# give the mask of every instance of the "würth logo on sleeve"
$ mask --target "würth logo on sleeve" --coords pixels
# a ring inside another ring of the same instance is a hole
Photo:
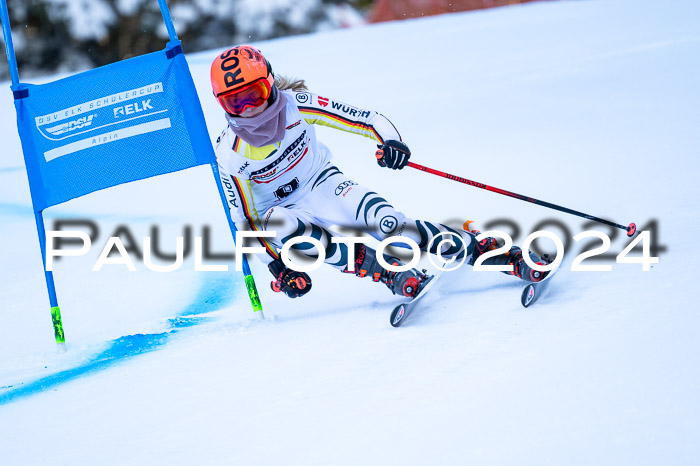
[[[354,107],[344,104],[333,101],[331,104],[332,108],[336,110],[341,111],[353,117],[368,118],[371,113],[370,111],[358,109]]]
[[[324,107],[325,107],[328,105],[329,101],[329,99],[324,97],[319,96],[318,99],[319,104]]]

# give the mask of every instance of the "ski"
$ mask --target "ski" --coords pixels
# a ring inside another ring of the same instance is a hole
[[[433,285],[442,273],[442,270],[428,278],[421,284],[416,296],[409,301],[398,305],[393,310],[390,316],[390,322],[393,327],[399,327],[413,310],[415,308],[419,301]]]
[[[521,304],[526,308],[535,303],[547,290],[551,281],[551,278],[555,275],[559,268],[558,266],[548,274],[542,281],[528,284],[523,289],[521,296]]]

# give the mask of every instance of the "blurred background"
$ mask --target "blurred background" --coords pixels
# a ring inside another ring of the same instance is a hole
[[[7,0],[21,79],[39,75],[88,69],[164,48],[167,35],[156,0]],[[193,52],[231,45],[331,29],[354,27],[369,23],[406,19],[453,12],[482,9],[529,2],[534,0],[234,0],[167,0],[175,26],[186,52]],[[10,79],[5,54],[0,54],[0,79]]]

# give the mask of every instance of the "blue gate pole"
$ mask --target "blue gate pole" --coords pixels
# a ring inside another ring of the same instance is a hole
[[[265,319],[259,296],[252,273],[249,266],[247,259],[243,253],[236,259],[241,261],[244,276],[244,280],[253,310],[258,314],[261,319]],[[217,162],[211,162],[211,167],[219,193],[226,215],[232,235],[235,241],[237,229],[231,217],[226,197],[220,179],[220,173],[218,169]]]
[[[54,280],[52,272],[46,270],[46,236],[42,211],[35,212],[35,218],[42,256],[42,262],[44,269],[51,310],[52,319],[56,343],[64,346],[65,340],[60,311],[57,300]],[[17,99],[20,87],[19,77],[15,53],[12,37],[8,10],[6,0],[0,0],[0,16],[2,20],[2,25],[6,51],[12,83],[11,88]]]
[[[5,0],[0,0],[0,13],[2,20],[3,33],[5,42],[6,54],[7,55],[13,90],[17,90],[16,88],[19,84],[19,79],[15,53],[11,32],[8,8]]]
[[[166,1],[167,0],[158,0],[158,2],[161,12],[164,21],[167,29],[170,41],[173,42],[179,41],[172,20]]]
[[[65,339],[60,311],[58,304],[53,276],[53,272],[46,270],[46,235],[42,211],[35,212],[35,217],[42,256],[42,261],[44,268],[47,287],[51,309],[52,319],[55,337],[57,344],[62,345],[65,343]]]
[[[254,311],[259,313],[260,318],[264,320],[264,316],[257,288],[246,257],[243,255],[237,260],[241,260],[246,288]],[[237,228],[231,218],[226,196],[221,185],[218,167],[216,162],[212,162],[211,166],[215,181],[227,218],[231,232],[235,242]],[[158,0],[158,2],[165,25],[168,32],[170,42],[169,46],[176,45],[180,42],[177,36],[167,4],[165,0]]]

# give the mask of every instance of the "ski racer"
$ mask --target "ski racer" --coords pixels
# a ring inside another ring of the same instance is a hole
[[[435,236],[445,232],[452,232],[452,243],[442,246],[442,257],[466,261],[472,266],[478,256],[496,247],[493,237],[477,243],[474,234],[437,223],[407,217],[379,194],[351,180],[333,163],[330,149],[317,139],[314,125],[322,125],[368,137],[377,142],[376,158],[379,166],[393,170],[405,168],[411,153],[398,131],[386,117],[374,111],[355,107],[309,92],[304,81],[275,76],[270,64],[258,49],[248,45],[240,45],[227,50],[215,58],[211,67],[211,83],[214,95],[225,112],[227,126],[216,141],[216,153],[222,184],[227,195],[232,218],[240,229],[277,232],[275,238],[259,238],[267,254],[257,256],[266,262],[273,276],[272,289],[293,298],[304,296],[312,287],[308,274],[285,267],[278,250],[293,237],[306,236],[318,239],[325,249],[325,264],[347,273],[354,263],[354,274],[385,284],[393,293],[409,297],[415,296],[427,276],[415,269],[395,273],[381,266],[377,259],[375,249],[358,243],[351,258],[346,244],[332,242],[331,238],[339,235],[328,228],[338,225],[367,232],[379,240],[392,236],[411,238],[424,252]],[[487,259],[484,264],[513,264],[512,274],[527,281],[540,281],[545,274],[533,270],[524,262],[521,249],[514,246],[508,253]],[[306,256],[317,258],[319,253],[313,243],[305,242],[291,246]],[[397,257],[383,256],[389,265],[404,265]],[[541,260],[530,253],[533,263]],[[431,253],[437,252],[434,244]]]

